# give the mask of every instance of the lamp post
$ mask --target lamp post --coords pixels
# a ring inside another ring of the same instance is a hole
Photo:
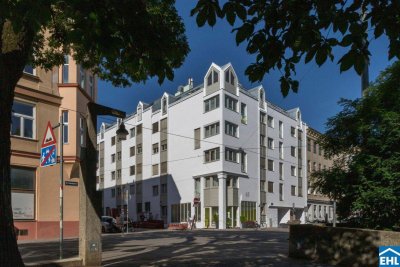
[[[86,148],[82,148],[81,157],[82,161],[81,165],[82,177],[79,188],[80,201],[79,220],[79,255],[82,260],[83,266],[100,266],[102,249],[101,242],[101,221],[100,221],[102,201],[102,193],[96,190],[96,185],[97,137],[96,131],[97,123],[97,116],[102,115],[107,115],[122,118],[126,118],[126,113],[121,111],[104,106],[91,102],[87,104],[86,122],[87,126],[86,139],[87,141]],[[119,140],[125,140],[128,133],[123,122],[116,133]]]

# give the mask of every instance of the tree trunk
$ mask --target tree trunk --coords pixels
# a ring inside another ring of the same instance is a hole
[[[0,266],[5,267],[24,266],[21,256],[19,252],[14,228],[13,215],[11,204],[11,188],[10,165],[11,150],[10,135],[11,118],[15,87],[23,72],[23,69],[28,59],[32,44],[32,35],[25,32],[15,34],[10,23],[6,21],[0,21],[0,93],[0,120],[1,124],[0,131]]]

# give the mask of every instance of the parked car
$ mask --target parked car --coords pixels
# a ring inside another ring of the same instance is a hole
[[[111,224],[107,222],[102,220],[101,222],[102,226],[102,233],[107,233],[112,231],[112,226]]]
[[[104,230],[105,234],[106,233],[112,232],[110,233],[120,232],[120,228],[118,226],[117,228],[117,223],[115,218],[108,216],[103,216],[101,217],[102,225],[102,231]]]

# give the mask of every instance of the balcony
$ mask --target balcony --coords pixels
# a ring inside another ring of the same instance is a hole
[[[261,146],[260,149],[260,156],[264,158],[266,158],[267,152],[267,150],[265,146]]]
[[[261,169],[260,172],[260,179],[261,181],[265,181],[266,179],[266,169]]]
[[[260,130],[260,134],[266,136],[266,129],[265,124],[261,124]]]

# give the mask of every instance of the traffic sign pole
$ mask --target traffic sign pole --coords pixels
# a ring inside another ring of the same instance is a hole
[[[60,234],[59,247],[60,259],[64,258],[63,257],[63,185],[64,181],[63,168],[63,150],[64,132],[63,115],[61,115],[60,118],[60,124],[59,122],[60,130]]]

